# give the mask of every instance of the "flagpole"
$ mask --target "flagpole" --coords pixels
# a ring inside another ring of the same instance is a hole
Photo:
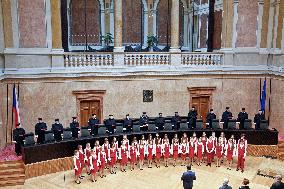
[[[6,109],[7,107],[6,112],[6,130],[5,128],[6,132],[6,144],[8,141],[8,129],[7,131],[8,125],[8,120],[9,112],[8,114],[9,110],[9,98],[8,97],[9,93],[8,84],[7,85],[6,91],[7,89],[6,94],[7,92],[6,97],[6,102],[7,104]]]

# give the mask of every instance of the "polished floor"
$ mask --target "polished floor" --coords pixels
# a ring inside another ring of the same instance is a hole
[[[161,168],[145,168],[141,171],[137,169],[133,171],[128,170],[124,173],[119,171],[115,174],[111,175],[108,172],[106,178],[101,178],[99,177],[97,182],[91,182],[89,176],[86,176],[79,185],[74,183],[73,171],[61,172],[26,180],[25,185],[24,186],[4,187],[8,189],[47,189],[82,188],[86,189],[90,188],[111,189],[161,189],[182,189],[182,183],[180,180],[181,174],[185,171],[186,167],[178,166],[174,167],[171,165],[167,168],[161,165]],[[247,157],[246,162],[246,169],[244,173],[238,172],[234,169],[232,170],[228,170],[223,166],[217,169],[214,164],[212,167],[206,167],[205,165],[199,166],[194,165],[192,170],[196,172],[197,179],[194,183],[194,189],[218,189],[225,177],[230,178],[230,185],[235,189],[239,187],[243,178],[246,178],[250,180],[250,188],[255,189],[269,189],[274,180],[266,177],[257,176],[257,170],[269,165],[274,165],[273,161],[275,161],[275,165],[279,166],[284,166],[284,162],[279,164],[278,160],[272,160],[264,158]],[[237,164],[234,161],[234,166]]]

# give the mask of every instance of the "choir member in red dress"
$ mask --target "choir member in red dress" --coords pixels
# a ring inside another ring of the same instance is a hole
[[[130,148],[129,147],[130,161],[130,170],[133,171],[135,167],[135,165],[137,162],[137,144],[133,141]]]
[[[104,145],[103,143],[104,150],[106,154],[106,160],[107,158],[106,165],[107,170],[109,168],[108,165],[110,162],[107,160],[109,160],[108,151],[110,148],[110,146],[108,138],[105,138],[104,141]]]
[[[174,134],[174,136],[172,140],[172,143],[173,145],[176,139],[178,144],[179,142],[178,134]]]
[[[106,177],[105,173],[104,172],[107,161],[107,156],[105,150],[106,149],[102,146],[99,153],[100,165],[100,176],[101,178]]]
[[[93,148],[96,153],[97,157],[99,155],[100,151],[101,148],[98,140],[96,140],[95,143],[94,148]]]
[[[152,164],[153,154],[154,145],[153,147],[153,140],[150,140],[147,146],[147,156],[148,164],[148,168],[152,168]]]
[[[206,148],[206,144],[207,140],[206,133],[204,132],[203,131],[201,139],[203,144],[204,148]],[[205,149],[203,153],[203,159],[202,157],[203,162],[205,162],[205,158],[207,155],[207,153]]]
[[[165,142],[165,141],[169,141],[168,135],[166,134],[165,134],[163,139],[162,140],[162,144],[166,143]]]
[[[212,139],[214,143],[215,148],[216,147],[218,142],[218,138],[216,136],[215,132],[212,132],[212,136],[211,134],[212,138]],[[214,162],[215,154],[215,150],[212,156],[212,162]]]
[[[110,164],[110,173],[112,174],[116,174],[115,168],[117,159],[117,150],[115,142],[113,142],[111,147],[108,151],[108,155]]]
[[[185,138],[187,144],[188,140],[188,137],[186,133],[183,133],[183,135],[181,139],[182,142]]]
[[[237,142],[234,136],[235,135],[231,135],[232,143],[236,146],[237,146]]]
[[[137,137],[134,136],[132,141],[137,149],[138,147],[138,145],[137,147],[138,143]],[[131,144],[132,146],[132,143]]]
[[[179,146],[178,139],[174,139],[174,141],[171,148],[173,157],[173,165],[175,168],[177,161],[178,158],[179,154],[178,156],[179,152]]]
[[[195,132],[194,131],[192,138],[193,138],[193,142],[196,143],[198,142],[198,139]]]
[[[78,145],[79,158],[81,163],[81,176],[79,177],[83,178],[84,176],[82,174],[83,169],[85,165],[84,161],[85,163],[85,159],[84,152],[82,146],[83,145]]]
[[[181,166],[185,166],[186,162],[187,145],[186,138],[182,137],[184,138],[180,141],[182,142],[179,147],[181,156]]]
[[[207,160],[207,165],[205,166],[210,166],[211,168],[211,164],[213,159],[213,155],[215,151],[215,144],[212,138],[212,136],[210,137],[209,138],[206,143]]]
[[[223,147],[223,151],[221,159],[221,163],[223,163],[224,159],[224,155],[226,150],[225,149],[227,142],[227,140],[225,136],[224,132],[221,132],[220,136],[218,140],[219,141],[221,142]]]
[[[222,142],[219,140],[216,147],[216,151],[217,163],[216,167],[220,167],[221,161],[221,159],[223,155],[223,150],[224,148]]]
[[[121,158],[118,158],[122,160],[120,162],[121,170],[122,172],[126,172],[125,166],[126,166],[128,159],[128,155],[129,157],[128,153],[128,149],[126,145],[126,141],[124,141],[124,143],[123,141],[119,150],[119,157]]]
[[[156,136],[155,136],[153,145],[157,145],[159,142],[161,144],[162,143],[161,139],[162,140],[159,135],[160,134],[156,133]]]
[[[164,161],[165,167],[168,167],[168,162],[170,155],[170,145],[168,137],[167,139],[164,139],[163,147],[162,150],[163,148]]]
[[[142,135],[140,140],[139,141],[140,146],[141,144],[146,145],[147,144],[147,140],[146,140],[144,135]]]
[[[228,165],[227,169],[230,170],[231,170],[233,158],[234,153],[234,149],[235,147],[233,143],[233,140],[230,138],[228,141],[227,145],[226,143],[226,149],[225,147],[226,151],[226,154]]]
[[[84,153],[86,166],[87,174],[90,175],[90,165],[89,158],[91,154],[91,148],[90,143],[87,143],[86,146],[85,150],[84,148]]]
[[[142,144],[145,142],[141,142],[139,146],[139,151],[138,149],[139,153],[139,166],[140,170],[143,170],[144,161],[145,155],[145,148],[146,144]]]
[[[241,137],[238,141],[238,146],[241,140],[242,142],[243,140],[246,150],[247,148],[247,144],[248,144],[246,139],[245,138],[245,134],[241,134]]]
[[[99,159],[94,150],[92,150],[90,154],[89,160],[90,164],[90,175],[91,173],[92,182],[96,182],[97,181],[96,178],[96,173],[98,172],[99,168]]]
[[[188,145],[188,152],[190,163],[190,165],[193,165],[195,150],[196,142],[195,144],[194,139],[195,138],[191,137],[189,142]]]
[[[81,173],[82,168],[81,170],[81,162],[79,156],[79,151],[77,150],[74,151],[74,156],[73,160],[74,162],[75,178],[75,183],[79,184],[81,183],[80,179]]]
[[[244,140],[240,140],[240,143],[238,144],[237,151],[238,156],[237,169],[236,168],[237,172],[240,168],[242,173],[243,171],[244,173],[244,166],[246,154],[246,149],[245,142]]]
[[[128,141],[127,135],[123,135],[123,140],[122,138],[121,144],[124,143],[127,149],[128,150],[130,146],[129,143],[129,139]]]
[[[116,137],[113,137],[112,144],[115,144],[115,148],[118,149],[118,142]]]
[[[201,166],[202,158],[203,158],[204,148],[205,148],[204,146],[201,138],[199,138],[197,143],[196,146],[197,161],[197,165],[200,166]]]
[[[157,168],[160,168],[160,161],[162,154],[162,147],[161,140],[158,140],[156,145],[155,146],[155,151],[156,165]]]

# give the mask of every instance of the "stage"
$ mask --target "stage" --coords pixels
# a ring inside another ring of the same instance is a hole
[[[79,144],[85,146],[86,143],[91,143],[92,148],[95,141],[99,140],[102,145],[104,138],[108,138],[111,141],[114,136],[116,136],[119,142],[122,138],[123,134],[124,133],[116,134],[96,136],[95,137],[81,138],[74,140],[68,140],[59,142],[44,144],[39,145],[27,146],[23,148],[23,159],[25,164],[29,164],[44,161],[72,156],[75,150]],[[245,134],[249,144],[256,145],[277,145],[278,141],[278,130],[225,130],[219,129],[221,130],[214,130],[217,138],[223,130],[228,139],[232,134],[236,137],[234,138],[238,140],[243,132]],[[182,135],[185,131],[191,137],[194,131],[199,138],[202,134],[202,132],[206,132],[207,136],[210,136],[213,130],[203,129],[205,130],[183,130],[173,131],[156,131],[160,134],[160,138],[164,136],[164,134],[168,134],[170,140],[176,132],[179,136],[180,139]],[[146,132],[132,133],[127,133],[130,142],[135,135],[139,140],[143,133],[147,139],[147,134],[154,134],[157,132],[150,132]]]

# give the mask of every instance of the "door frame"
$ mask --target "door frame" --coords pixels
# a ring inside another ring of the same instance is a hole
[[[99,118],[102,123],[103,119],[103,98],[106,92],[106,90],[77,90],[72,92],[76,97],[76,113],[79,120],[81,117],[80,105],[81,101],[99,101],[100,105],[100,114],[101,116]],[[80,124],[80,119],[79,122]]]
[[[216,89],[216,87],[188,87],[189,95],[189,111],[192,104],[192,98],[197,97],[197,98],[202,97],[209,97],[209,107],[210,105],[209,109],[212,108],[212,103],[213,105],[212,101],[213,93]]]

